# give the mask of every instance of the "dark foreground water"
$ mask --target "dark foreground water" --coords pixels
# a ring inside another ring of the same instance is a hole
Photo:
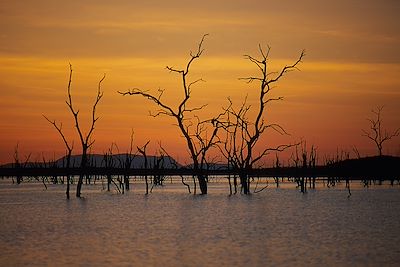
[[[151,195],[145,196],[142,185],[124,195],[102,191],[102,185],[87,186],[83,188],[84,199],[65,200],[63,185],[51,186],[44,192],[42,184],[34,183],[12,185],[9,180],[0,182],[0,266],[197,266],[399,266],[400,258],[400,187],[378,186],[366,189],[354,184],[350,199],[344,187],[311,189],[307,194],[300,194],[294,187],[270,188],[250,196],[236,195],[229,197],[227,183],[211,183],[208,196],[194,196],[187,193],[181,184],[167,184],[162,188],[156,188]]]

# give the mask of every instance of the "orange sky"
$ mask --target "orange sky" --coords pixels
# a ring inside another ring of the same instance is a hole
[[[383,112],[384,125],[390,131],[400,126],[400,20],[400,3],[394,0],[374,1],[255,1],[111,1],[4,1],[0,3],[0,163],[12,161],[15,144],[19,143],[21,158],[30,153],[33,159],[60,157],[64,152],[63,144],[56,132],[43,118],[42,113],[62,123],[69,139],[75,139],[75,153],[79,153],[77,136],[74,131],[72,119],[65,104],[69,61],[73,66],[73,97],[81,112],[83,123],[89,114],[99,80],[105,72],[107,77],[103,84],[104,97],[98,108],[100,119],[96,128],[93,152],[102,153],[115,141],[123,153],[128,147],[131,128],[135,130],[135,141],[138,146],[151,139],[154,149],[159,140],[180,162],[188,161],[183,140],[169,118],[149,118],[148,111],[156,108],[141,98],[117,95],[116,91],[137,87],[155,91],[160,87],[166,89],[165,97],[170,104],[181,91],[178,76],[165,70],[166,64],[181,68],[204,33],[210,33],[204,44],[206,50],[200,60],[194,63],[190,79],[202,78],[207,81],[193,88],[193,103],[208,103],[209,113],[217,113],[226,102],[226,97],[230,96],[238,103],[248,94],[249,102],[256,101],[256,88],[236,79],[256,73],[256,69],[243,58],[243,54],[257,55],[257,44],[272,46],[270,60],[272,69],[277,69],[296,60],[303,48],[307,54],[300,66],[301,71],[289,73],[278,85],[274,93],[285,97],[285,101],[272,105],[267,118],[283,125],[291,135],[285,139],[288,143],[302,138],[318,147],[320,155],[336,153],[337,148],[350,151],[355,145],[363,155],[375,154],[373,143],[361,136],[361,129],[368,127],[367,119],[372,108],[379,105],[385,105]],[[400,155],[400,137],[386,144],[385,153]],[[267,134],[266,142],[274,146],[279,140]]]

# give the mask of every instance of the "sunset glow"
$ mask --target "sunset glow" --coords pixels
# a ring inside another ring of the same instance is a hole
[[[258,74],[255,66],[243,58],[244,53],[257,56],[259,44],[271,46],[270,61],[271,71],[277,71],[286,65],[295,62],[304,48],[306,55],[298,70],[288,73],[274,88],[273,95],[285,97],[283,101],[268,107],[266,118],[282,125],[291,135],[283,138],[267,134],[263,141],[272,146],[284,142],[288,143],[303,140],[316,146],[320,155],[333,155],[338,150],[352,151],[355,146],[363,156],[377,154],[372,142],[361,135],[361,129],[367,129],[372,107],[384,105],[382,113],[384,128],[392,130],[400,127],[400,25],[399,20],[400,2],[388,0],[380,1],[340,1],[326,2],[314,0],[300,1],[204,1],[199,2],[177,1],[96,1],[2,1],[0,8],[0,128],[0,164],[13,161],[14,148],[18,143],[21,159],[32,152],[31,160],[59,158],[65,154],[64,144],[56,132],[42,115],[63,123],[63,127],[69,140],[75,140],[74,154],[80,153],[78,140],[71,115],[66,104],[69,63],[73,65],[72,93],[75,104],[80,110],[81,120],[86,130],[91,107],[96,96],[97,84],[105,72],[106,78],[102,86],[105,95],[98,107],[99,120],[94,134],[95,142],[92,153],[103,153],[114,141],[122,153],[128,149],[131,129],[135,131],[135,145],[141,145],[151,139],[149,150],[154,152],[160,141],[173,157],[184,163],[189,161],[184,141],[170,118],[149,116],[149,112],[158,109],[154,104],[136,96],[122,96],[116,92],[138,87],[155,93],[159,87],[165,89],[165,102],[174,103],[182,92],[179,76],[165,69],[166,65],[183,68],[191,50],[195,50],[202,35],[209,32],[204,44],[204,54],[193,64],[190,78],[206,80],[193,86],[193,104],[208,104],[205,115],[218,113],[230,97],[238,106],[248,96],[249,104],[257,101],[256,84],[249,84],[237,78]],[[385,145],[385,154],[400,155],[400,138],[395,138]]]

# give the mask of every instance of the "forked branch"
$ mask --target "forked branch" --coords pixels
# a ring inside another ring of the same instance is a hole
[[[50,124],[52,124],[57,131],[61,137],[67,149],[68,153],[68,155],[70,155],[73,149],[73,143],[70,145],[65,136],[62,130],[62,124],[61,122],[59,126],[57,125],[55,120],[51,121],[49,118],[44,115],[43,116]]]
[[[80,126],[79,119],[79,110],[76,110],[73,105],[71,90],[72,78],[72,72],[73,74],[72,66],[70,63],[69,65],[70,70],[69,75],[69,79],[67,91],[68,91],[68,98],[66,102],[66,103],[70,110],[74,118],[75,123],[75,127],[77,130],[81,143],[83,147],[89,148],[93,145],[94,141],[94,140],[89,143],[90,140],[92,136],[92,134],[95,128],[95,124],[99,118],[100,117],[96,117],[96,109],[98,104],[103,96],[103,92],[101,90],[101,85],[105,78],[105,73],[99,82],[98,84],[98,88],[96,98],[94,103],[92,107],[92,114],[90,128],[87,134],[85,136],[83,133]]]

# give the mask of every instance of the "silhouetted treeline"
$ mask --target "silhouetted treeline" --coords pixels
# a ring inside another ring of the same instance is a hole
[[[400,176],[400,157],[388,156],[377,156],[355,159],[347,159],[345,160],[318,166],[301,166],[261,168],[247,170],[247,175],[254,177],[346,177],[353,179],[373,179],[378,177],[388,179],[396,178]],[[136,156],[132,163],[131,168],[125,168],[125,166],[116,164],[111,167],[107,166],[102,158],[102,155],[90,155],[90,163],[84,172],[91,175],[145,175],[240,175],[241,169],[231,168],[221,164],[208,169],[194,169],[190,166],[182,166],[170,157],[163,158],[163,165],[160,166],[159,158],[155,156],[148,156],[147,169],[144,165],[144,157]],[[79,164],[79,156],[73,156],[72,162],[76,161],[77,163],[72,163],[72,167],[68,168],[63,167],[63,158],[54,162],[40,163],[29,163],[22,166],[16,166],[12,163],[0,166],[0,176],[21,176],[44,175],[48,176],[69,175],[79,175],[81,171]],[[119,158],[124,159],[125,154],[113,155],[117,163]]]
[[[32,162],[28,162],[24,163],[24,168],[54,168],[52,167],[60,168],[67,167],[66,164],[67,159],[66,156],[54,161]],[[104,155],[100,154],[88,154],[88,167],[106,167],[107,163],[104,159]],[[126,167],[126,160],[127,154],[124,153],[122,154],[111,155],[111,161],[115,162],[114,167],[119,168]],[[134,155],[133,159],[130,162],[129,168],[144,168],[144,157],[140,155]],[[176,160],[172,158],[167,156],[163,156],[163,168],[171,168],[182,167]],[[80,167],[81,155],[72,155],[70,161],[70,167],[75,168]],[[157,165],[158,156],[148,156],[148,162],[149,168],[153,168],[156,163]],[[6,163],[8,164],[1,165],[0,168],[14,168],[21,167],[23,166],[18,166],[14,163]]]
[[[372,178],[376,177],[385,178],[389,178],[400,175],[400,157],[390,156],[375,156],[371,157],[367,157],[355,159],[347,159],[342,161],[331,163],[324,167],[328,174],[344,177],[349,176],[347,177]]]

